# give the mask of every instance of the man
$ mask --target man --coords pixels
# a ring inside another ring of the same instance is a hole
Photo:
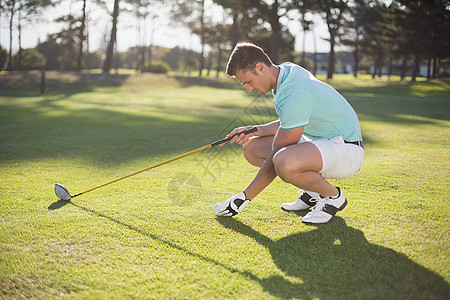
[[[280,120],[257,126],[256,132],[247,135],[241,134],[231,140],[243,146],[244,155],[248,162],[260,168],[255,178],[244,191],[222,203],[215,206],[214,211],[218,216],[233,216],[242,211],[247,205],[254,198],[278,176],[284,181],[304,190],[295,202],[282,204],[282,210],[294,211],[313,209],[302,218],[302,222],[309,224],[328,223],[335,214],[346,206],[347,200],[340,188],[331,185],[326,179],[351,177],[360,169],[364,156],[361,132],[357,115],[347,101],[335,90],[327,84],[316,79],[311,73],[299,66],[292,63],[274,64],[261,48],[251,43],[241,43],[236,46],[231,55],[227,67],[227,74],[235,78],[250,92],[258,92],[264,94],[271,90],[274,96],[274,104]],[[228,136],[238,134],[253,126],[245,126],[233,130]]]

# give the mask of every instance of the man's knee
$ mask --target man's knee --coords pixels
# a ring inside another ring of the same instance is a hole
[[[259,137],[253,139],[249,141],[243,145],[243,150],[244,156],[250,164],[256,166],[261,167],[265,160],[271,153],[273,137]]]
[[[249,163],[255,166],[261,166],[260,161],[260,160],[257,155],[257,147],[255,147],[254,143],[251,142],[243,145],[243,152],[244,156]]]
[[[273,162],[277,175],[284,181],[290,183],[293,181],[297,181],[300,176],[305,172],[311,171],[319,173],[322,167],[322,160],[320,153],[314,145],[310,144],[310,145],[305,144],[303,145],[295,145],[280,149],[273,157]]]
[[[283,149],[281,149],[274,155],[273,160],[274,167],[277,174],[282,180],[286,182],[290,182],[290,180],[295,172],[298,171],[298,166],[295,165],[290,159],[288,153],[284,147]]]

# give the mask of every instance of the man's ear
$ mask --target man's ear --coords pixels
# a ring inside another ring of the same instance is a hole
[[[264,72],[264,70],[268,69],[267,68],[267,66],[263,63],[261,62],[257,62],[259,63],[256,63],[255,67],[255,71]]]

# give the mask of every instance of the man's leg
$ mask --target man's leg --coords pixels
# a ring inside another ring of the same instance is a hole
[[[274,161],[278,176],[283,180],[305,190],[317,192],[325,197],[335,195],[338,193],[337,189],[326,181],[319,173],[322,168],[322,159],[319,150],[312,143],[301,143],[281,149],[275,156]],[[270,154],[272,150],[273,136],[266,136],[252,139],[243,145],[244,155],[248,162],[255,166],[261,167],[264,161]]]
[[[282,149],[276,153],[273,159],[274,165],[278,176],[284,181],[292,184],[304,190],[311,191],[318,193],[324,197],[334,196],[338,194],[338,189],[326,181],[319,173],[322,168],[322,160],[321,153],[314,144],[307,142],[289,146]]]
[[[261,167],[267,157],[271,154],[272,150],[273,136],[265,136],[263,137],[259,137],[251,139],[245,144],[243,146],[244,156],[249,163],[257,167]]]
[[[278,176],[285,181],[305,190],[316,192],[320,194],[313,210],[311,211],[302,218],[302,222],[309,224],[315,224],[326,223],[330,221],[337,211],[342,210],[347,204],[347,200],[340,190],[329,183],[319,174],[323,165],[321,153],[315,145],[311,143],[302,143],[295,145],[289,146],[276,153],[273,159],[274,165]]]

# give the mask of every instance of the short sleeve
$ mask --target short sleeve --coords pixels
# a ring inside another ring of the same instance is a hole
[[[290,129],[308,125],[309,124],[310,116],[314,109],[315,105],[314,99],[305,92],[298,91],[294,91],[284,96],[278,103],[277,112],[280,118],[280,129]]]

